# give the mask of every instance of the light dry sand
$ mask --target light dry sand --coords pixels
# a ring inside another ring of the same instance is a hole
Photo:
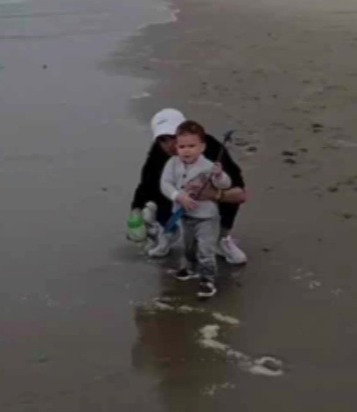
[[[249,201],[242,211],[234,232],[251,259],[248,265],[242,272],[243,289],[222,287],[219,306],[243,319],[244,326],[232,341],[241,349],[256,354],[273,354],[286,362],[288,372],[279,382],[271,383],[240,376],[233,378],[239,389],[217,396],[209,407],[246,411],[355,411],[355,367],[352,361],[357,341],[356,314],[357,176],[357,7],[354,1],[258,1],[177,1],[173,3],[180,9],[177,23],[151,27],[129,42],[126,51],[112,57],[111,68],[158,80],[147,96],[134,102],[133,109],[146,122],[156,110],[166,106],[177,107],[206,126],[209,131],[218,135],[232,127],[237,129],[237,140],[230,150],[243,168],[248,187]],[[222,379],[222,371],[217,372],[217,380]],[[213,367],[206,374],[216,375]],[[193,407],[187,399],[188,408]]]

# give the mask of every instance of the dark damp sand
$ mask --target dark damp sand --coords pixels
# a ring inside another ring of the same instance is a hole
[[[36,32],[31,41],[14,35],[2,40],[1,83],[1,252],[0,303],[1,409],[7,412],[150,411],[204,411],[355,412],[356,283],[355,253],[357,240],[356,87],[357,10],[352,1],[302,3],[267,0],[263,2],[234,1],[202,2],[175,1],[175,6],[182,10],[176,23],[149,27],[129,41],[125,51],[114,52],[119,38],[114,11],[98,25],[105,35],[95,34],[90,16],[79,20],[93,35],[62,34],[71,28],[84,27],[75,21],[53,19],[45,23],[53,38],[45,40]],[[220,294],[212,301],[201,306],[193,300],[194,285],[178,285],[164,274],[171,262],[147,263],[138,250],[124,241],[124,223],[138,170],[150,143],[147,122],[151,115],[163,106],[175,106],[206,125],[217,136],[230,127],[238,128],[237,141],[229,148],[244,168],[250,200],[242,212],[235,231],[250,259],[248,267],[238,270],[221,265]],[[285,375],[275,378],[252,374],[224,351],[199,347],[200,329],[209,324],[221,325],[218,341],[254,359],[267,354],[283,361]],[[172,305],[186,304],[206,312],[179,314],[169,306],[149,306],[152,298],[169,295],[177,299]],[[214,319],[214,310],[241,320],[239,327]],[[129,17],[138,13],[133,11],[118,17],[132,28]],[[129,96],[139,97],[132,100],[130,115],[127,110]],[[21,34],[26,27],[18,20]],[[145,87],[151,96],[142,93]]]
[[[150,396],[151,381],[137,375],[131,364],[131,349],[137,334],[133,317],[133,303],[157,294],[156,268],[148,266],[144,260],[137,260],[137,250],[128,246],[125,237],[125,222],[134,185],[139,177],[138,166],[146,150],[147,128],[128,113],[127,106],[131,97],[141,94],[150,83],[147,79],[108,75],[100,66],[120,44],[122,40],[143,25],[171,19],[171,13],[156,1],[67,1],[4,2],[0,0],[0,267],[0,412],[44,411],[68,412],[121,410],[126,405],[137,411]]]

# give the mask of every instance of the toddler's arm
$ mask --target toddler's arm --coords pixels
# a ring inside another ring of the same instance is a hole
[[[166,164],[163,171],[160,182],[160,187],[163,194],[169,199],[174,202],[178,203],[182,206],[188,211],[193,210],[197,207],[197,202],[190,197],[185,191],[179,191],[177,188],[177,183],[174,172],[175,168],[175,159],[173,156]]]
[[[171,157],[167,162],[163,170],[160,181],[160,187],[162,194],[172,201],[175,201],[179,194],[179,192],[176,187],[177,182],[175,180],[174,171],[174,167],[175,157]]]

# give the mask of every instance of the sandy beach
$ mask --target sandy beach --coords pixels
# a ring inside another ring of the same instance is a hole
[[[156,1],[145,7],[139,0],[126,7],[109,0],[100,7],[93,2],[58,3],[38,0],[28,3],[12,2],[0,7],[0,123],[1,257],[0,261],[1,387],[0,410],[6,412],[197,411],[354,412],[356,408],[354,351],[357,343],[357,289],[355,256],[357,241],[357,7],[352,0],[320,1],[263,0],[253,3],[246,0],[198,1],[174,0],[171,12]],[[172,261],[151,262],[125,240],[125,222],[133,189],[150,142],[148,122],[156,110],[172,105],[205,125],[207,130],[219,138],[226,129],[236,128],[236,140],[228,149],[244,170],[250,200],[242,209],[234,233],[250,260],[245,268],[234,268],[220,263],[220,294],[204,306],[193,300],[193,286],[178,285],[165,274]]]
[[[242,288],[234,288],[228,279],[216,303],[220,309],[239,317],[244,325],[228,340],[243,352],[258,355],[272,355],[284,361],[286,375],[273,381],[237,373],[232,380],[230,367],[218,372],[214,367],[202,370],[200,377],[211,375],[214,395],[201,409],[302,411],[351,411],[355,409],[353,352],[356,342],[355,314],[356,268],[354,257],[357,241],[357,186],[356,138],[357,122],[354,114],[357,108],[356,57],[357,38],[355,5],[351,2],[312,2],[266,1],[253,4],[247,1],[201,2],[177,1],[178,23],[151,27],[127,44],[127,52],[113,56],[113,60],[141,75],[147,74],[157,81],[142,100],[134,102],[132,108],[146,123],[154,111],[164,106],[174,106],[201,122],[218,137],[229,128],[237,128],[237,140],[230,150],[243,168],[248,185],[249,201],[242,211],[235,234],[251,259],[247,267],[233,274],[241,276]],[[195,410],[202,401],[195,398],[196,388],[183,401],[188,410]],[[175,373],[166,371],[164,382],[174,379]],[[168,391],[168,411],[173,409],[172,394]],[[193,368],[185,371],[183,381],[190,378]]]

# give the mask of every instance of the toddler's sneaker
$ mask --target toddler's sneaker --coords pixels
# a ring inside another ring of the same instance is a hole
[[[231,236],[226,236],[228,237],[220,238],[217,249],[217,254],[225,258],[225,260],[229,263],[238,265],[247,263],[247,257],[245,253],[236,245]]]
[[[173,273],[173,275],[177,280],[184,281],[191,280],[189,279],[194,279],[198,277],[198,274],[190,270],[188,270],[184,268],[181,269]]]
[[[200,281],[199,288],[197,293],[197,297],[200,299],[207,299],[214,296],[217,292],[217,290],[214,283],[211,281],[209,281],[204,279]]]

